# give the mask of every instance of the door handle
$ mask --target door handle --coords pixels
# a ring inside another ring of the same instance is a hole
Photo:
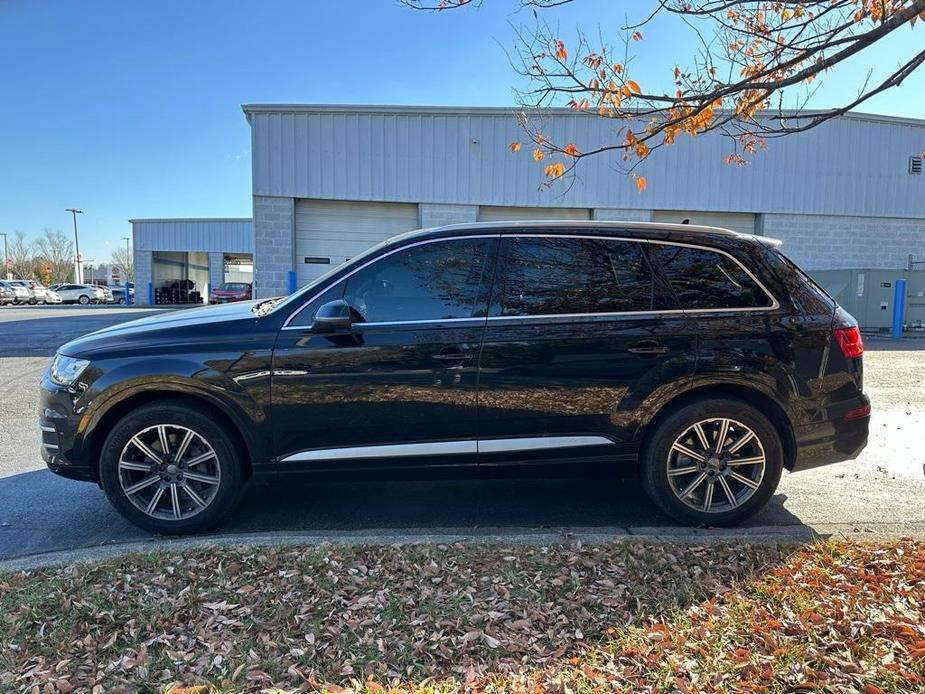
[[[657,342],[653,340],[646,340],[638,343],[633,347],[628,349],[627,351],[633,354],[641,356],[655,356],[667,354],[670,350],[668,347],[662,346]]]
[[[461,353],[448,353],[450,354],[441,353],[439,354],[433,355],[433,359],[442,362],[462,362],[471,360],[472,356],[471,354]]]

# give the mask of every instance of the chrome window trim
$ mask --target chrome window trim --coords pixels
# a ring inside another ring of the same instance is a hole
[[[554,314],[542,314],[523,316],[498,316],[446,319],[434,319],[362,323],[366,326],[389,326],[434,325],[449,322],[515,320],[539,320],[551,318],[572,318],[634,316],[679,315],[689,314],[773,312],[781,307],[775,295],[746,267],[736,258],[725,250],[695,243],[605,235],[538,233],[519,232],[508,234],[484,234],[428,239],[405,245],[371,259],[336,281],[344,281],[360,270],[396,252],[420,245],[437,242],[478,238],[571,238],[597,240],[609,240],[684,247],[713,252],[726,256],[749,276],[771,301],[771,306],[761,307],[688,309],[673,309],[642,311]],[[280,330],[306,330],[311,326],[289,326],[294,317],[333,285],[329,284],[311,297],[290,314]]]
[[[492,439],[472,439],[418,443],[410,443],[312,449],[291,454],[281,459],[281,463],[354,459],[368,459],[392,457],[411,457],[487,453],[497,453],[605,445],[615,445],[611,439],[598,435],[575,435],[571,436],[545,436]]]

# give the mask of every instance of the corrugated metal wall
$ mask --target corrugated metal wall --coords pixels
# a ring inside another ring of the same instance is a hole
[[[217,251],[233,253],[253,253],[254,249],[253,223],[251,219],[152,219],[148,220],[131,220],[133,225],[134,246],[137,250],[152,251]]]
[[[908,174],[909,157],[923,152],[925,125],[907,121],[853,117],[840,118],[805,133],[771,141],[750,166],[738,167],[722,163],[732,144],[718,134],[679,139],[678,144],[661,150],[636,170],[649,179],[648,189],[640,194],[626,177],[614,172],[618,157],[597,156],[583,162],[574,185],[541,190],[542,167],[533,161],[527,146],[514,155],[507,149],[510,142],[524,139],[513,113],[497,109],[420,109],[377,107],[280,107],[244,106],[252,125],[253,194],[257,195],[308,198],[474,204],[508,206],[542,206],[683,209],[925,218],[925,176]],[[545,117],[544,130],[559,142],[574,142],[582,149],[607,141],[617,124],[588,114],[558,113]]]

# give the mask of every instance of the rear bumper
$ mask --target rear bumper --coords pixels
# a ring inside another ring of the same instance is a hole
[[[870,406],[869,398],[863,394],[827,409],[827,419],[795,428],[796,454],[791,471],[796,472],[855,459],[864,449],[868,443],[870,415],[856,416],[857,411]]]

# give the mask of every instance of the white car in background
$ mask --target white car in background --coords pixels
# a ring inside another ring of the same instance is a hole
[[[28,288],[23,284],[21,284],[16,281],[0,281],[0,285],[10,288],[13,292],[13,299],[12,303],[17,304],[26,304],[31,302],[34,298]]]
[[[95,285],[77,284],[62,284],[55,291],[60,297],[63,303],[79,303],[85,305],[92,303],[103,303],[106,299],[105,293],[101,287]]]
[[[45,304],[62,304],[63,301],[60,295],[55,291],[49,288],[45,288]]]

